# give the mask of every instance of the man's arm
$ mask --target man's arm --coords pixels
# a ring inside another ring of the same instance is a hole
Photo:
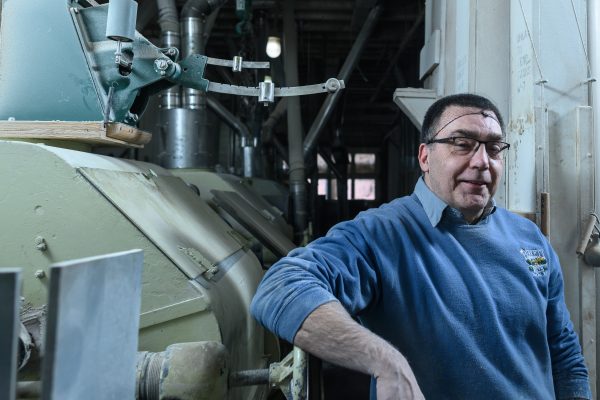
[[[340,303],[334,301],[322,305],[315,309],[305,320],[294,338],[294,344],[314,355],[329,362],[374,376],[377,382],[377,400],[424,399],[415,377],[405,357],[391,345],[353,320]]]

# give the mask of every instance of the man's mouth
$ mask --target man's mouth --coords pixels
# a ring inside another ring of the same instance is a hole
[[[470,185],[481,187],[486,186],[487,184],[487,182],[482,180],[463,180],[460,182],[466,183]]]

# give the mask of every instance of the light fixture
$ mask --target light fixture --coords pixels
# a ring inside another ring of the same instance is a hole
[[[269,36],[267,41],[266,50],[267,56],[271,58],[276,58],[280,56],[281,52],[281,41],[279,37],[273,36]]]

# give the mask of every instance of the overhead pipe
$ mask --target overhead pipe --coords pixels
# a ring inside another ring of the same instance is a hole
[[[302,149],[303,139],[303,130],[299,97],[289,97],[287,108],[289,164],[289,183],[293,209],[293,224],[296,241],[303,242],[307,228],[307,207],[304,157]],[[297,31],[294,13],[295,7],[295,0],[289,0],[284,3],[283,10],[284,45],[284,67],[286,78],[286,85],[291,86],[298,86],[298,64]]]
[[[240,136],[243,147],[243,177],[250,177],[254,176],[254,165],[253,161],[254,157],[254,144],[248,128],[241,120],[232,113],[216,99],[212,96],[206,96],[208,106],[212,110],[229,126],[237,132]]]
[[[249,137],[250,133],[246,125],[236,116],[232,113],[221,103],[217,99],[210,95],[207,95],[207,103],[210,109],[214,111],[227,125],[233,129],[242,137]]]
[[[424,17],[424,10],[420,12],[420,13],[415,21],[409,30],[404,37],[392,59],[389,61],[387,69],[381,77],[379,82],[374,92],[369,101],[369,102],[373,103],[377,98],[379,94],[382,89],[385,82],[395,66],[397,66],[397,62],[412,39],[417,30],[423,21]]]
[[[272,135],[272,131],[274,127],[284,114],[287,110],[287,98],[284,97],[278,102],[274,109],[269,116],[262,126],[262,136],[263,142],[271,142]]]
[[[182,9],[182,17],[193,17],[197,18],[203,15],[207,17],[227,2],[227,0],[188,0]]]
[[[370,35],[372,31],[379,19],[382,9],[382,5],[376,5],[369,13],[338,75],[338,79],[347,82],[359,59]],[[305,158],[312,152],[324,127],[329,120],[334,109],[341,95],[341,90],[328,94],[304,141],[303,150],[303,154]]]

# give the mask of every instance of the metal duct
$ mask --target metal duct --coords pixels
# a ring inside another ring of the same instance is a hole
[[[293,225],[297,243],[302,241],[307,227],[307,213],[304,157],[302,149],[303,137],[303,130],[301,116],[300,101],[299,97],[289,97],[287,107],[289,162],[289,182],[293,208]],[[297,30],[294,16],[295,0],[289,0],[284,3],[283,12],[284,40],[284,65],[287,86],[298,86],[297,34]]]
[[[165,154],[163,158],[163,165],[168,168],[213,168],[217,161],[218,147],[218,137],[211,123],[212,119],[207,110],[206,94],[200,90],[185,88],[181,97],[179,88],[173,88],[165,93],[161,99],[162,115],[165,131]],[[204,54],[206,38],[206,18],[225,1],[201,1],[189,0],[183,7],[180,24],[177,18],[177,12],[174,0],[158,0],[160,21],[165,45],[174,46],[180,38],[182,58],[195,54]]]
[[[246,125],[236,116],[232,113],[216,99],[212,96],[208,95],[207,98],[207,103],[211,110],[212,110],[229,126],[237,132],[243,137],[249,137],[250,133]]]
[[[163,123],[165,135],[164,136],[165,152],[161,161],[162,165],[167,168],[193,168],[198,166],[199,162],[199,156],[198,152],[199,146],[198,139],[199,115],[195,110],[191,110],[180,108],[175,108],[161,111],[161,119]]]
[[[243,177],[252,177],[254,174],[254,144],[247,126],[216,99],[211,96],[206,96],[209,108],[217,114],[223,121],[240,135],[243,148]]]
[[[371,10],[356,39],[338,75],[338,79],[347,82],[356,64],[360,57],[370,35],[379,18],[382,10],[382,6],[378,5]],[[304,141],[304,157],[311,153],[315,146],[319,136],[330,117],[341,95],[341,90],[334,93],[330,93],[325,100]]]
[[[181,21],[182,43],[182,58],[185,58],[193,54],[204,54],[204,42],[203,38],[205,17],[189,17],[183,16]],[[183,91],[183,106],[188,109],[201,109],[206,106],[205,99],[201,99],[203,91],[197,89],[185,88]]]
[[[180,25],[175,0],[157,0],[158,12],[158,22],[161,28],[161,41],[163,47],[174,47],[179,48],[181,43],[180,38]],[[181,89],[178,85],[162,92],[160,98],[160,105],[162,109],[167,109],[176,108],[181,106],[181,98],[180,93]]]
[[[284,97],[279,101],[272,112],[262,126],[262,136],[263,142],[271,142],[272,131],[274,127],[279,120],[287,110],[287,98]]]
[[[188,0],[184,6],[181,13],[183,17],[199,17],[202,15],[208,16],[224,4],[225,4],[227,0]]]
[[[179,16],[177,11],[176,4],[175,0],[157,0],[158,12],[158,22],[161,29],[163,35],[167,32],[174,32],[179,36],[180,27],[179,24]]]

